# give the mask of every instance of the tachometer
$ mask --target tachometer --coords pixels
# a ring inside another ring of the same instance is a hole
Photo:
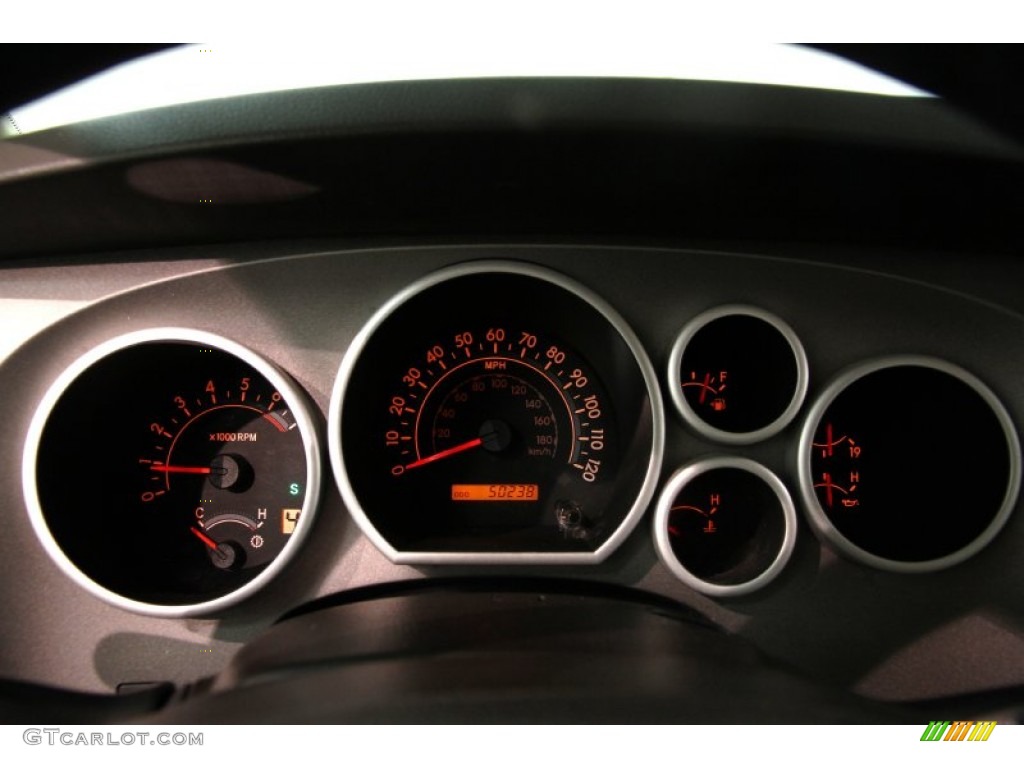
[[[308,529],[319,489],[319,460],[316,435],[302,395],[284,374],[239,345],[212,335],[187,330],[165,329],[130,334],[110,341],[76,362],[47,393],[31,428],[25,460],[24,487],[36,532],[56,562],[79,583],[108,602],[143,613],[178,616],[208,612],[240,600],[261,586],[281,568]]]
[[[632,528],[652,494],[662,448],[661,406],[651,366],[631,331],[608,305],[585,289],[558,274],[527,265],[490,262],[455,267],[428,278],[384,307],[364,330],[343,361],[331,406],[330,439],[333,466],[343,495],[365,532],[396,562],[576,562],[602,560]]]

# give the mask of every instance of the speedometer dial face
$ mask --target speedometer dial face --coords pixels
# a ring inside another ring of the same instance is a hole
[[[533,266],[490,262],[452,268],[427,279],[386,306],[364,330],[342,365],[329,417],[332,460],[342,493],[366,533],[396,562],[576,562],[601,560],[627,535],[650,498],[661,455],[662,433],[660,402],[650,365],[625,322],[605,303],[565,277]]]
[[[37,534],[57,563],[76,581],[106,601],[143,613],[172,616],[206,613],[242,599],[267,582],[291,556],[309,527],[319,488],[319,459],[315,432],[301,392],[283,374],[247,350],[227,340],[195,331],[165,329],[130,334],[108,342],[76,362],[47,394],[32,424],[25,461],[24,486]]]

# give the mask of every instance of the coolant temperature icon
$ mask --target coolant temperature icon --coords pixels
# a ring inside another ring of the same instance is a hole
[[[687,504],[679,504],[671,507],[670,514],[683,513],[692,513],[700,516],[705,519],[700,522],[700,531],[704,534],[715,534],[718,530],[714,518],[722,499],[718,493],[710,493],[707,509]],[[669,532],[674,536],[683,535],[680,526],[669,523]]]

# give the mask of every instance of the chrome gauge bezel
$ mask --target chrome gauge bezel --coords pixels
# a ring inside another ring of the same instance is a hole
[[[720,456],[697,460],[681,467],[670,477],[657,500],[653,522],[653,539],[658,556],[663,565],[680,581],[700,593],[714,597],[732,597],[745,595],[761,589],[773,581],[784,569],[794,551],[798,526],[795,506],[786,485],[767,467],[750,459],[731,456]],[[739,469],[751,473],[763,481],[773,492],[778,500],[784,521],[783,539],[778,553],[769,566],[756,577],[740,584],[720,584],[700,578],[685,568],[674,553],[669,537],[669,518],[673,503],[680,491],[695,478],[709,471],[723,468]]]
[[[748,445],[759,442],[777,434],[792,422],[800,410],[807,392],[809,380],[809,367],[807,357],[800,339],[792,328],[778,316],[757,307],[741,304],[729,304],[712,308],[697,315],[684,325],[671,349],[668,362],[667,383],[671,398],[684,422],[699,434],[720,443],[730,445]],[[682,391],[679,380],[683,356],[690,342],[698,332],[712,321],[735,315],[749,316],[761,320],[776,329],[787,342],[792,351],[797,369],[796,385],[790,401],[784,411],[772,422],[756,430],[745,432],[730,432],[710,425],[693,410]]]
[[[115,607],[144,615],[167,618],[182,618],[211,614],[242,602],[263,588],[279,574],[295,556],[309,534],[319,505],[322,480],[320,438],[313,418],[311,400],[285,373],[253,351],[227,338],[200,330],[171,327],[138,330],[109,339],[82,355],[60,374],[42,398],[30,423],[23,454],[22,475],[23,492],[31,524],[39,541],[53,562],[76,584],[94,596]],[[51,413],[68,387],[89,368],[117,351],[154,342],[189,343],[216,348],[243,361],[270,381],[290,407],[302,439],[306,464],[306,494],[295,530],[277,557],[250,581],[234,591],[212,600],[180,605],[160,605],[127,598],[96,583],[71,561],[54,538],[46,522],[36,483],[37,458],[43,432]]]
[[[1021,484],[1021,448],[1013,422],[1007,410],[987,385],[965,369],[944,360],[927,356],[900,355],[885,357],[854,365],[844,370],[826,387],[813,404],[805,420],[799,441],[798,466],[799,493],[809,520],[816,534],[842,554],[855,561],[885,571],[900,573],[923,573],[941,570],[963,562],[979,552],[992,541],[1008,521],[1016,503]],[[820,421],[833,401],[853,383],[870,374],[885,369],[904,366],[930,368],[947,374],[961,381],[975,391],[992,410],[1006,438],[1008,451],[1008,481],[1002,503],[991,522],[978,537],[962,548],[945,556],[925,561],[903,561],[878,556],[858,546],[838,531],[821,508],[814,490],[811,462],[812,443]]]
[[[463,263],[441,269],[417,280],[393,297],[376,312],[354,338],[342,360],[332,393],[328,417],[328,451],[336,482],[348,510],[366,537],[391,561],[397,564],[435,565],[453,564],[476,565],[549,565],[594,564],[604,561],[628,536],[639,522],[655,493],[664,451],[664,410],[656,372],[637,336],[622,317],[608,302],[586,287],[559,272],[529,263],[503,260],[489,260]],[[348,471],[343,450],[341,429],[347,393],[354,369],[370,339],[382,323],[414,296],[442,283],[466,276],[502,273],[524,276],[547,282],[573,294],[586,303],[602,316],[622,339],[632,355],[643,380],[651,410],[651,437],[648,460],[640,491],[617,529],[595,550],[587,552],[482,552],[468,551],[448,552],[399,550],[392,546],[376,528],[356,495]]]

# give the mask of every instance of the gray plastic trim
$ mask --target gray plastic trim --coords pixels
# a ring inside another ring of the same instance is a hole
[[[663,405],[655,370],[637,336],[613,307],[586,287],[553,270],[527,263],[495,260],[465,263],[446,268],[417,280],[396,295],[377,311],[355,337],[342,360],[332,394],[328,418],[328,450],[337,485],[348,509],[367,538],[394,563],[430,565],[447,564],[485,565],[496,564],[526,565],[535,564],[561,565],[601,563],[616,549],[634,529],[654,495],[663,457],[665,428]],[[640,493],[619,527],[596,551],[588,553],[515,552],[511,553],[465,552],[413,552],[396,550],[375,528],[360,503],[350,483],[341,444],[341,425],[347,387],[358,359],[369,339],[385,319],[412,297],[435,285],[459,277],[483,273],[505,273],[528,276],[553,284],[574,294],[594,308],[615,328],[632,353],[645,382],[651,407],[652,433],[649,462]]]
[[[966,560],[981,550],[994,539],[1010,517],[1018,496],[1021,478],[1021,448],[1011,417],[997,397],[981,380],[962,368],[946,361],[925,356],[902,355],[882,358],[856,365],[840,373],[826,388],[815,402],[806,419],[799,442],[798,465],[799,489],[810,523],[820,538],[851,559],[882,570],[900,573],[925,573],[947,568]],[[975,390],[990,407],[1003,429],[1009,453],[1009,476],[1003,502],[991,523],[979,536],[963,548],[943,557],[927,561],[911,562],[888,559],[872,554],[853,543],[835,528],[821,507],[814,492],[811,471],[811,445],[820,420],[829,406],[850,384],[871,373],[888,368],[905,366],[931,368],[948,374],[960,380]]]
[[[702,435],[716,441],[731,445],[748,445],[768,438],[778,433],[792,421],[799,411],[807,391],[809,379],[809,368],[806,354],[799,338],[790,326],[775,315],[755,307],[737,304],[720,306],[699,314],[685,325],[673,345],[669,359],[667,384],[672,399],[685,423]],[[793,353],[797,368],[797,382],[792,398],[783,413],[771,423],[757,430],[741,433],[724,431],[705,422],[692,408],[687,401],[679,384],[679,375],[684,352],[691,339],[706,325],[714,320],[733,315],[746,315],[762,320],[775,328],[787,341]]]
[[[722,456],[697,460],[678,469],[670,478],[658,498],[653,524],[653,536],[656,550],[663,565],[684,584],[706,595],[717,597],[741,596],[759,590],[775,579],[784,568],[794,551],[797,532],[797,519],[795,507],[787,488],[777,476],[761,464],[746,458]],[[734,468],[749,472],[763,480],[777,496],[784,519],[784,536],[779,552],[767,569],[754,578],[744,583],[724,585],[704,580],[694,575],[681,564],[672,549],[668,532],[669,517],[672,505],[679,492],[695,478],[711,470],[721,468]]]
[[[73,581],[91,594],[112,605],[125,610],[156,617],[178,618],[210,614],[241,602],[260,590],[276,576],[296,554],[311,529],[320,498],[321,486],[321,451],[318,433],[311,415],[309,398],[284,373],[248,348],[220,336],[199,330],[167,327],[139,330],[106,341],[77,359],[57,378],[43,397],[30,423],[23,456],[22,486],[31,524],[43,548],[59,568]],[[90,579],[68,558],[54,539],[45,521],[36,484],[36,467],[40,438],[51,412],[70,384],[95,363],[119,350],[152,342],[177,342],[195,343],[217,348],[242,360],[268,379],[277,389],[291,408],[303,441],[307,466],[306,479],[307,493],[295,531],[276,559],[251,581],[233,592],[213,600],[191,604],[168,606],[132,600],[105,588]]]

